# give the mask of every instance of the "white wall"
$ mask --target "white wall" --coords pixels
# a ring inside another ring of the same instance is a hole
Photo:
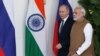
[[[25,28],[24,30],[25,24],[25,20],[27,9],[28,4],[28,0],[14,0],[14,12],[15,22],[15,26],[16,30],[15,28],[16,34],[16,42],[17,52],[17,56],[25,56],[25,39],[24,35],[25,31],[24,32]],[[46,0],[45,10],[46,12],[45,11],[46,17],[47,22],[46,20],[47,25],[46,23],[47,27],[46,25],[47,29],[46,33],[47,31],[47,56],[53,56],[52,48],[53,34],[53,30],[54,26],[53,28],[54,24],[54,21],[55,23],[57,9],[58,3],[59,0]],[[72,6],[77,4],[73,4],[78,1],[76,0],[70,0],[72,1],[69,0]]]

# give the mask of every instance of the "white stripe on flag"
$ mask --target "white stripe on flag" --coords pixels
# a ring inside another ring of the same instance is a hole
[[[13,5],[13,0],[3,0],[3,2],[7,12],[10,19],[14,27],[15,27],[14,18],[14,12],[13,8],[14,10]]]

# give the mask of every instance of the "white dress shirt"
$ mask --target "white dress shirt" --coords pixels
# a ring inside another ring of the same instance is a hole
[[[64,25],[67,19],[68,19],[69,15],[67,17],[63,19],[64,21]],[[59,31],[60,33],[62,22],[60,24]]]
[[[85,41],[84,42],[78,49],[76,52],[79,56],[80,55],[84,52],[86,51],[84,50],[87,50],[90,46],[92,41],[93,29],[91,24],[89,23],[88,22],[84,28]]]

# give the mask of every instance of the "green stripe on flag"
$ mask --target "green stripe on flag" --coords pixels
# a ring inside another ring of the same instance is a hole
[[[25,32],[26,30],[25,37],[26,37],[25,40],[26,38],[25,49],[25,56],[43,56],[43,55],[37,43],[31,33],[27,27],[26,26]]]

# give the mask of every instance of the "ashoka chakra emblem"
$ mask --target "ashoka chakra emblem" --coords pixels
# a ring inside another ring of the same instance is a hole
[[[27,22],[28,26],[31,30],[36,32],[42,30],[44,28],[45,22],[43,17],[39,14],[34,14],[30,16]]]

